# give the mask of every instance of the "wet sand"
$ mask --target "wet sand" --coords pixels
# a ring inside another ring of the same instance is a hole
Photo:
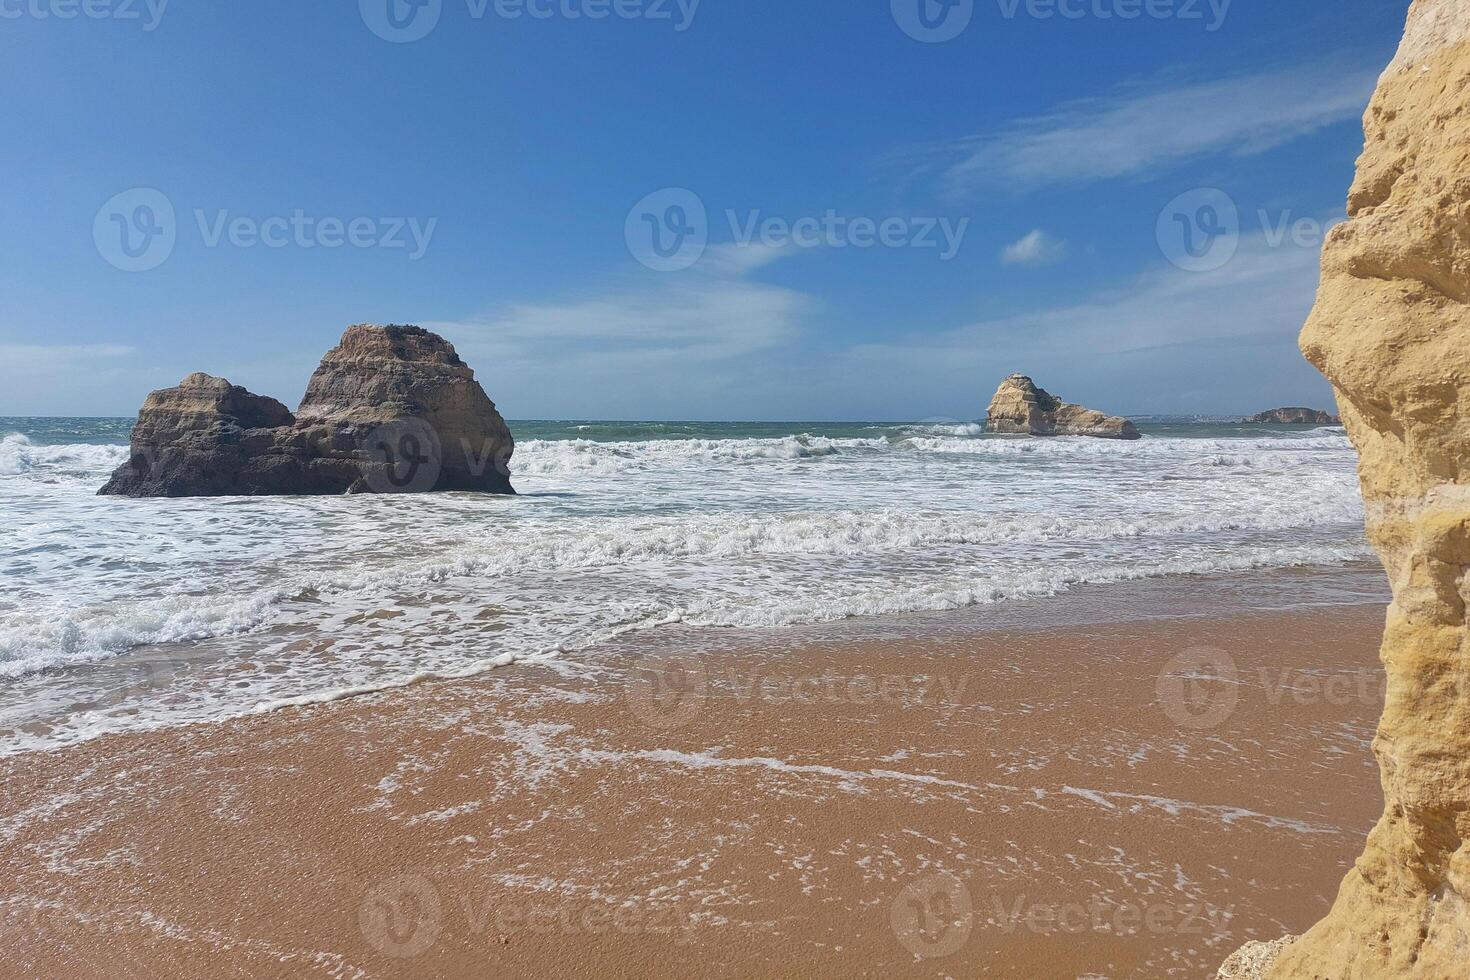
[[[1295,612],[907,639],[731,649],[719,634],[666,630],[655,645],[614,644],[598,654],[598,667],[529,667],[217,724],[103,738],[64,750],[0,759],[0,977],[819,977],[1205,977],[1244,940],[1299,932],[1324,913],[1382,803],[1369,745],[1383,699],[1377,661],[1383,607],[1363,605]]]

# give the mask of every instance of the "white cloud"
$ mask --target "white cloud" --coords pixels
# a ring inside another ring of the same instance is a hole
[[[904,391],[923,391],[938,399],[981,398],[1005,375],[1021,370],[1074,400],[1103,399],[1097,407],[1126,412],[1226,410],[1326,387],[1295,350],[1295,338],[1310,309],[1319,275],[1319,251],[1293,247],[1270,248],[1261,234],[1242,241],[1239,253],[1226,267],[1209,273],[1189,273],[1161,262],[1125,286],[1100,292],[1079,302],[980,321],[936,333],[922,333],[850,349],[843,357],[845,373],[877,379],[897,397]]]
[[[1334,124],[1361,117],[1376,82],[1379,67],[1351,66],[1338,61],[1323,61],[1255,74],[1188,82],[1171,79],[1127,86],[1104,96],[1066,103],[1043,115],[1018,120],[1002,130],[923,147],[907,156],[918,166],[915,176],[936,176],[945,195],[953,199],[972,198],[984,187],[1027,189],[1050,185],[1079,184],[1148,173],[1211,153],[1258,154]]]
[[[110,403],[118,388],[127,384],[138,371],[137,350],[131,346],[115,344],[70,344],[52,345],[0,343],[0,415],[70,415],[103,414],[117,410]]]
[[[735,390],[757,371],[752,360],[796,342],[802,323],[815,304],[805,293],[753,280],[751,274],[792,253],[788,250],[760,246],[716,245],[690,270],[674,273],[645,273],[616,283],[603,292],[566,302],[513,304],[464,322],[423,324],[449,338],[469,363],[483,366],[493,383],[492,393],[512,413],[526,418],[548,411],[604,417],[626,417],[660,410],[657,406],[702,401],[711,391],[725,386]]]
[[[137,351],[131,346],[108,344],[80,345],[46,345],[0,344],[0,365],[4,365],[4,373],[19,376],[40,373],[53,373],[71,369],[83,363],[130,356]]]
[[[984,348],[987,354],[1065,349],[1069,353],[1115,354],[1205,340],[1218,340],[1257,334],[1265,324],[1287,321],[1299,325],[1311,304],[1319,272],[1319,251],[1294,247],[1270,248],[1260,235],[1243,241],[1236,257],[1221,269],[1204,273],[1187,272],[1160,262],[1124,287],[1101,292],[1082,302],[969,324],[903,347],[910,352],[924,351],[946,358]]]
[[[1043,266],[1055,263],[1065,258],[1068,253],[1068,242],[1054,238],[1042,230],[1037,228],[1018,241],[1007,246],[1002,250],[1000,258],[1003,265]]]
[[[723,246],[688,273],[642,275],[575,302],[512,305],[470,322],[424,324],[453,340],[509,418],[910,418],[979,415],[1000,377],[1023,370],[1069,399],[1118,412],[1245,411],[1303,399],[1325,401],[1326,385],[1295,349],[1295,337],[1311,305],[1318,276],[1319,252],[1289,245],[1273,249],[1261,233],[1244,239],[1233,261],[1213,273],[1187,273],[1161,260],[1127,282],[1076,301],[941,329],[918,318],[906,333],[895,325],[883,341],[811,350],[803,331],[822,311],[810,296],[751,278],[787,253]]]

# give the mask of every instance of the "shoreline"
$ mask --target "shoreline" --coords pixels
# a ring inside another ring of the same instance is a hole
[[[1381,564],[1367,559],[1330,566],[1266,568],[1188,576],[1155,576],[1111,582],[1083,582],[1054,595],[1006,599],[951,609],[852,616],[841,620],[770,627],[699,626],[678,621],[627,629],[590,647],[568,650],[563,657],[540,655],[502,655],[452,670],[426,671],[414,677],[312,692],[234,709],[212,717],[162,719],[132,727],[99,731],[57,741],[53,720],[41,716],[8,720],[9,704],[0,706],[0,759],[72,747],[117,734],[137,734],[251,718],[264,714],[398,692],[424,685],[470,681],[514,666],[595,670],[601,650],[633,646],[651,655],[692,641],[706,649],[742,653],[777,650],[795,651],[821,644],[925,641],[936,638],[1081,627],[1121,622],[1205,620],[1255,614],[1288,614],[1388,602]],[[145,644],[100,660],[24,676],[21,681],[49,685],[74,678],[76,697],[109,673],[128,678],[127,689],[150,698],[152,686],[180,669],[210,668],[212,662],[241,657],[240,644],[260,643],[270,634],[250,631],[181,644]],[[98,701],[87,707],[116,713],[124,706]],[[41,739],[10,749],[17,736]]]
[[[821,641],[809,627],[797,643],[731,643],[690,630],[669,631],[655,646],[611,642],[597,663],[510,667],[483,676],[191,727],[107,736],[60,749],[0,759],[9,802],[0,816],[0,867],[11,885],[0,907],[11,940],[0,953],[0,977],[46,974],[67,963],[75,976],[146,976],[165,967],[191,975],[375,977],[379,976],[686,975],[695,964],[721,975],[988,975],[1204,976],[1244,940],[1298,932],[1325,911],[1382,803],[1369,744],[1382,703],[1377,654],[1384,607],[1371,604],[1185,619],[1134,621]]]

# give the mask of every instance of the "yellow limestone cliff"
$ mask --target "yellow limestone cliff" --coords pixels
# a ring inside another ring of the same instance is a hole
[[[1262,976],[1276,980],[1470,976],[1470,648],[1466,630],[1470,561],[1470,0],[1414,0],[1400,52],[1382,77],[1365,118],[1366,146],[1349,199],[1350,221],[1334,230],[1325,247],[1320,295],[1300,342],[1306,355],[1334,384],[1345,425],[1358,450],[1369,537],[1387,569],[1393,591],[1382,654],[1388,677],[1386,709],[1374,744],[1386,807],[1328,915],[1295,942],[1248,946],[1222,968],[1221,977]]]

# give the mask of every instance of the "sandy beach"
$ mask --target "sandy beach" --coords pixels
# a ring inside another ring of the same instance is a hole
[[[933,639],[794,644],[773,630],[768,643],[731,650],[722,631],[675,628],[569,667],[516,666],[482,676],[224,722],[113,736],[0,761],[0,853],[1,977],[276,977],[789,976],[1206,977],[1241,941],[1298,932],[1323,914],[1382,804],[1369,744],[1382,701],[1376,657],[1383,607],[1365,604],[1208,619],[1168,619],[1061,629],[937,634]]]
[[[1361,980],[1470,977],[1470,287],[1470,0],[1342,0],[1338,3],[898,0],[868,4],[705,4],[698,0],[360,0],[355,4],[170,4],[165,0],[0,0],[13,120],[0,343],[0,980],[699,980],[995,977],[1019,980]]]

